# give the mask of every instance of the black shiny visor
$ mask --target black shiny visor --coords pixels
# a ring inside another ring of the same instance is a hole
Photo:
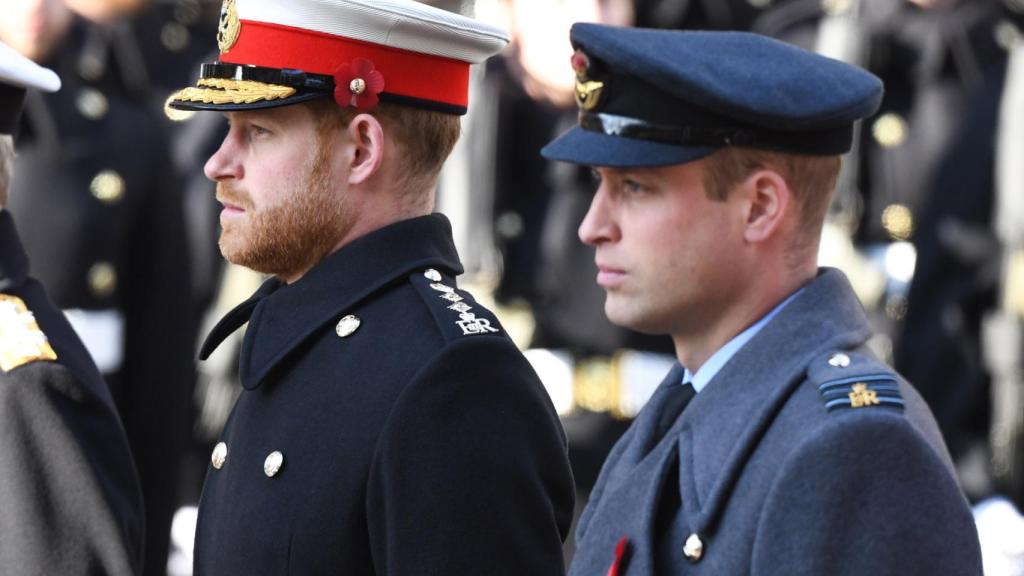
[[[176,92],[169,97],[166,103],[167,108],[179,110],[247,110],[287,105],[334,96],[335,85],[334,76],[306,72],[298,69],[284,69],[216,62],[202,64],[200,78],[196,87],[190,87]],[[404,96],[383,91],[379,95],[380,101],[450,114],[464,115],[467,108],[446,103]],[[168,116],[175,117],[169,111]]]

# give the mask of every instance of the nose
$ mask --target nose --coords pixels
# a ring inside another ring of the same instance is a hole
[[[610,196],[606,189],[606,184],[602,183],[595,194],[587,213],[578,229],[578,235],[581,241],[587,245],[596,246],[609,242],[616,242],[621,236],[620,231],[614,219]]]
[[[239,160],[238,148],[235,143],[236,138],[234,127],[228,131],[218,150],[209,158],[204,167],[204,173],[209,180],[216,182],[228,179],[240,180],[244,175],[243,165]]]

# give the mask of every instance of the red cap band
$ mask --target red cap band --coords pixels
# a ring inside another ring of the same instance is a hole
[[[333,75],[339,66],[356,58],[366,58],[384,75],[386,93],[464,107],[468,107],[469,63],[457,60],[399,49],[303,29],[261,22],[242,20],[241,32],[234,46],[220,57],[221,62],[284,69],[298,69],[308,73]]]

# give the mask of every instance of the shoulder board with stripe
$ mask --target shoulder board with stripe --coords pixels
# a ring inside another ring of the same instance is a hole
[[[857,352],[835,351],[815,360],[808,370],[808,377],[817,388],[828,411],[854,410],[878,408],[888,408],[903,411],[904,401],[900,392],[899,376],[889,367],[871,356]]]

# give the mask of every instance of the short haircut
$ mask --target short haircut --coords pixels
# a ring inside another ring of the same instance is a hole
[[[10,135],[0,135],[0,208],[6,203],[7,196],[10,184],[13,177],[15,154],[13,139]]]
[[[793,239],[790,250],[796,252],[817,247],[824,219],[841,166],[841,156],[814,156],[730,146],[719,149],[707,158],[703,183],[709,198],[721,201],[727,200],[730,191],[757,170],[770,169],[778,172],[787,183],[794,196],[799,209],[800,232]]]
[[[461,134],[460,116],[381,102],[370,113],[380,121],[390,137],[395,141],[402,157],[402,181],[399,186],[405,191],[413,192],[434,181]],[[355,109],[339,107],[332,99],[322,99],[310,103],[318,121],[318,136],[322,141],[331,130],[344,129],[359,112]]]

